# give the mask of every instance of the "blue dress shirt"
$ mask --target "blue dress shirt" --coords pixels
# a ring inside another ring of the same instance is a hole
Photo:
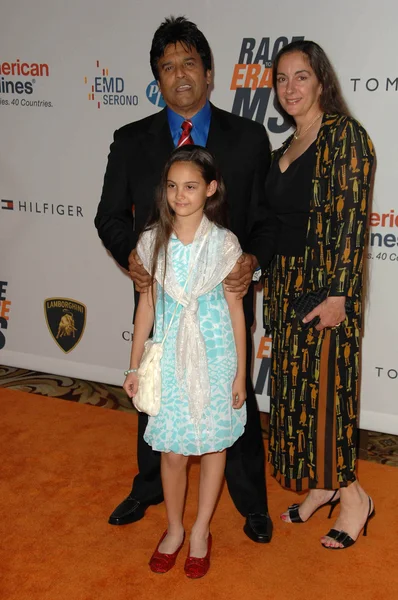
[[[191,136],[195,144],[204,147],[206,146],[210,126],[211,116],[211,107],[209,102],[207,99],[206,103],[202,109],[190,119],[193,125],[191,132]],[[170,130],[174,145],[177,146],[177,145],[182,133],[181,125],[185,119],[167,106],[167,114]]]

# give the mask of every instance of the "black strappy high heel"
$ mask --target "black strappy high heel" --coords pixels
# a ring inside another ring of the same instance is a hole
[[[330,519],[335,508],[340,502],[340,498],[334,500],[335,497],[339,489],[335,489],[334,493],[330,499],[326,502],[322,504],[316,509],[314,511],[306,521],[302,520],[299,514],[299,510],[300,504],[296,503],[288,507],[288,513],[291,523],[304,523],[308,521],[319,509],[325,506],[330,506],[328,517]]]
[[[360,532],[355,540],[349,535],[345,532],[334,529],[331,529],[326,535],[325,537],[329,537],[343,545],[341,546],[328,546],[321,542],[323,547],[327,549],[334,550],[338,550],[345,549],[353,545],[357,540],[361,532]],[[368,524],[369,520],[375,516],[375,506],[372,510],[372,502],[369,496],[369,508],[368,515],[363,527],[363,536],[367,536],[367,532]]]

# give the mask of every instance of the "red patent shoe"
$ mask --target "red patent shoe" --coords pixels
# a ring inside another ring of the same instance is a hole
[[[212,536],[209,532],[208,540],[208,544],[207,553],[205,557],[201,558],[193,557],[189,556],[189,552],[184,566],[184,570],[187,577],[194,579],[200,578],[206,575],[210,567],[210,558],[212,543]]]
[[[175,565],[176,559],[184,543],[185,537],[185,531],[184,533],[182,542],[175,552],[171,554],[164,553],[160,553],[158,549],[161,543],[168,533],[167,529],[163,534],[149,562],[149,565],[152,571],[156,573],[166,573]]]

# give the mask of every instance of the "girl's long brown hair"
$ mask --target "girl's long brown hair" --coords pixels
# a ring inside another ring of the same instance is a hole
[[[226,192],[224,183],[213,156],[209,151],[202,147],[194,145],[188,145],[175,149],[171,154],[163,170],[160,183],[157,189],[154,209],[151,217],[145,229],[155,229],[155,240],[151,268],[152,277],[154,282],[160,249],[165,248],[165,256],[164,275],[166,271],[166,265],[168,244],[173,231],[175,214],[167,202],[167,183],[169,170],[174,163],[181,162],[188,162],[194,164],[200,172],[206,184],[209,185],[213,180],[217,181],[217,188],[214,194],[207,199],[203,212],[210,221],[221,227],[226,227],[227,223],[226,208]]]

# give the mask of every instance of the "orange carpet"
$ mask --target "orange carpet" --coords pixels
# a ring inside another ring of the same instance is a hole
[[[326,518],[326,509],[320,511],[305,525],[286,525],[277,517],[297,496],[282,490],[274,480],[268,479],[270,509],[275,523],[274,538],[270,545],[252,543],[242,532],[243,518],[236,512],[225,487],[212,524],[214,543],[211,570],[203,580],[188,581],[182,571],[187,549],[185,545],[174,569],[166,575],[151,574],[147,562],[165,526],[164,505],[151,507],[142,522],[122,527],[114,527],[107,524],[108,515],[129,491],[135,468],[135,443],[137,421],[134,415],[0,388],[0,442],[1,446],[0,489],[1,514],[0,537],[0,600],[172,600],[223,599],[236,600],[311,600],[325,597],[373,600],[398,598],[397,540],[398,528],[398,469],[372,463],[360,462],[360,477],[365,487],[375,500],[377,515],[370,523],[367,538],[362,537],[354,547],[344,551],[334,552],[323,549],[318,541],[331,523]],[[193,521],[199,465],[192,464],[185,522],[188,530]]]

